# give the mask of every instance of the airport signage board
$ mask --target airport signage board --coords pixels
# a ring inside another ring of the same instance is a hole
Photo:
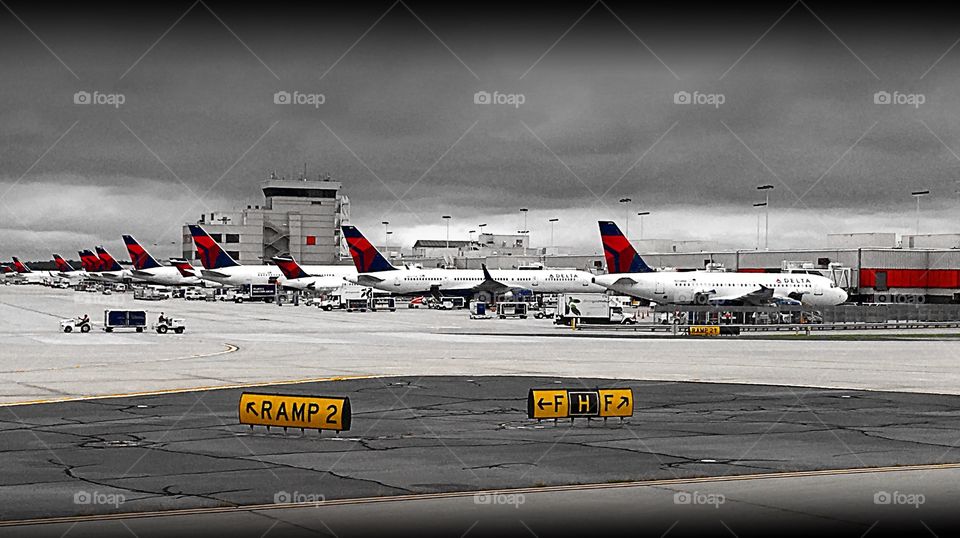
[[[612,417],[623,418],[633,416],[634,401],[632,388],[613,388],[611,389],[531,389],[528,394],[527,408],[529,418],[534,419],[585,418],[608,418]]]
[[[721,334],[720,326],[716,325],[691,325],[688,330],[688,336],[717,336]]]
[[[342,431],[350,429],[352,416],[349,398],[288,395],[243,392],[239,401],[239,420],[241,424],[275,427]]]

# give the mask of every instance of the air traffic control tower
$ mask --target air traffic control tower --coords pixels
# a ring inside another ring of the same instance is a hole
[[[340,193],[342,183],[331,180],[329,176],[312,179],[302,176],[296,179],[281,178],[273,173],[260,185],[265,199],[263,205],[247,205],[245,209],[206,213],[197,221],[238,262],[251,265],[260,264],[279,254],[289,254],[302,264],[316,265],[337,263],[341,257],[341,223],[349,221],[349,199]],[[196,260],[196,254],[188,228],[183,226],[183,254],[187,260]]]

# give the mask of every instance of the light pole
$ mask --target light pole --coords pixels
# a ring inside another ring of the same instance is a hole
[[[774,186],[770,184],[766,184],[757,187],[757,190],[764,191],[765,197],[764,207],[766,208],[764,230],[764,246],[765,250],[769,250],[769,245],[768,241],[769,237],[769,191],[773,190]]]
[[[384,225],[384,248],[388,253],[388,257],[389,255],[389,247],[388,240],[389,232],[388,228],[389,224],[389,221],[383,221],[380,223]]]
[[[520,211],[523,215],[523,230],[527,230],[527,218],[528,208],[520,208]]]
[[[756,250],[760,250],[760,214],[758,211],[757,216],[757,229],[756,246]],[[753,207],[757,208],[760,207],[766,207],[767,205],[764,201],[759,203],[753,203]]]
[[[443,215],[442,217],[446,222],[446,250],[449,251],[449,227],[450,219],[453,217],[449,215]]]
[[[469,230],[468,233],[471,244],[473,241],[473,234],[476,233],[476,230]]]
[[[649,211],[641,211],[643,212],[638,212],[637,214],[640,218],[640,236],[639,238],[642,242],[643,238],[643,217],[651,214],[650,213]]]
[[[929,190],[912,191],[910,195],[916,197],[916,235],[919,235],[920,231],[920,198],[930,194]]]
[[[628,205],[625,210],[625,234],[629,239],[629,215],[630,213]],[[629,204],[633,200],[630,198],[620,198],[619,203],[625,204]]]
[[[554,249],[554,229],[555,223],[559,221],[559,219],[557,218],[550,218],[549,221],[551,225],[551,249]]]

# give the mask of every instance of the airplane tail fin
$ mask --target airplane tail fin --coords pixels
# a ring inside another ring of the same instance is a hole
[[[30,273],[33,271],[16,257],[12,257],[15,270],[19,273]]]
[[[93,252],[87,249],[88,250],[78,251],[81,261],[82,268],[88,272],[95,272],[101,270],[101,261]]]
[[[623,234],[615,223],[611,221],[599,221],[599,226],[608,272],[611,274],[628,273],[654,272],[641,258],[627,238]]]
[[[135,269],[140,270],[157,268],[161,266],[131,235],[122,235],[123,239],[132,263]]]
[[[102,261],[101,270],[109,272],[122,270],[122,268],[118,262],[101,246],[97,246],[95,248],[98,258]]]
[[[290,280],[302,278],[309,276],[295,260],[292,256],[277,256],[272,258],[272,261],[279,267],[285,278]]]
[[[240,265],[199,225],[188,225],[197,251],[198,257],[205,269],[210,270],[238,266]]]
[[[342,228],[344,237],[349,247],[351,256],[359,273],[365,273],[389,271],[396,269],[362,234],[356,227],[348,225],[343,225]]]
[[[63,273],[73,272],[77,270],[72,266],[64,259],[58,254],[54,253],[53,256],[54,261],[59,271]]]
[[[195,271],[193,267],[190,262],[184,259],[175,258],[171,258],[170,262],[173,266],[177,268],[181,275],[186,278],[195,277],[197,276]]]

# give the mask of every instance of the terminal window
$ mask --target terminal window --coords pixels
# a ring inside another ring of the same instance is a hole
[[[239,234],[225,234],[225,242],[228,243],[239,243],[240,241]]]
[[[235,260],[239,258],[239,251],[228,251],[230,250],[226,251],[229,256]]]
[[[212,233],[214,234],[209,234],[217,243],[222,242],[222,234],[216,233]]]

